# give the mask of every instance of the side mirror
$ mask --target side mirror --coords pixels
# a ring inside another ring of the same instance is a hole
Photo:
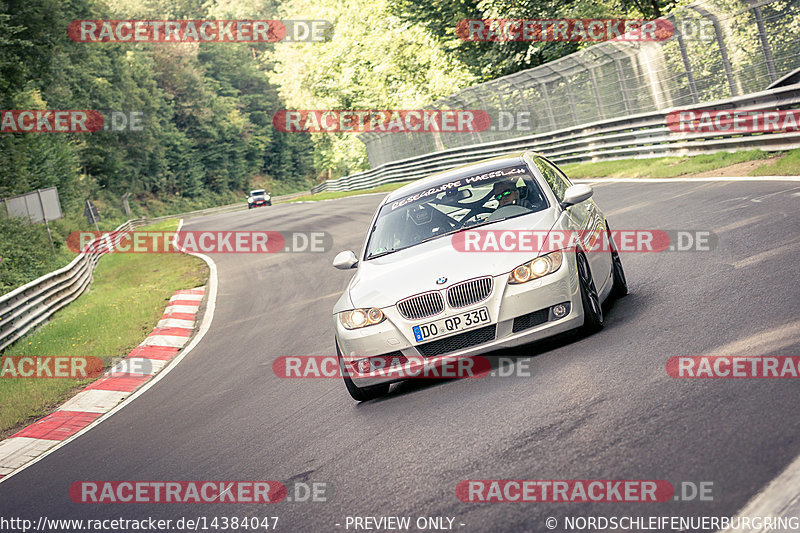
[[[333,266],[338,269],[342,270],[346,270],[357,267],[358,260],[353,251],[348,250],[339,253],[335,257],[333,261]]]
[[[579,184],[569,187],[565,192],[564,198],[560,204],[563,210],[568,207],[588,200],[593,194],[593,190],[589,185],[583,184]]]

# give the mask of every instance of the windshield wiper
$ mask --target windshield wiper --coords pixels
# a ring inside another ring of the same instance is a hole
[[[435,235],[409,245],[394,249],[390,249],[373,255],[368,256],[367,259],[371,259],[383,256],[388,254],[407,249],[427,241],[432,239],[446,235],[445,233],[441,235]]]
[[[380,252],[379,253],[371,254],[366,258],[367,260],[376,258],[390,254],[403,249],[405,248],[401,248],[399,249],[391,249]]]

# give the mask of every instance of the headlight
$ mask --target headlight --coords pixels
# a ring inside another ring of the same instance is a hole
[[[339,313],[340,320],[345,329],[351,330],[377,324],[385,320],[385,316],[381,310],[377,308],[370,308],[368,309],[356,309]]]
[[[543,277],[558,270],[563,262],[563,254],[560,250],[539,257],[529,262],[519,266],[510,273],[508,283],[511,284],[519,284]]]

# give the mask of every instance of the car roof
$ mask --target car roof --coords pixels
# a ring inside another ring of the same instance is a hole
[[[250,193],[253,194],[253,193],[266,192],[265,189],[254,189],[256,190],[251,190]]]
[[[489,171],[509,165],[518,164],[524,161],[523,156],[527,153],[535,156],[540,154],[534,152],[520,151],[463,165],[433,174],[410,183],[394,191],[387,196],[384,203],[389,202],[408,195],[410,193],[423,189],[427,186],[439,183],[451,179],[453,180]]]

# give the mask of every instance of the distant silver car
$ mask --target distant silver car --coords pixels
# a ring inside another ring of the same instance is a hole
[[[596,237],[611,235],[607,222],[591,198],[593,191],[588,185],[574,185],[559,168],[540,154],[525,152],[458,167],[411,183],[389,194],[378,208],[369,227],[360,259],[351,251],[340,252],[333,261],[338,269],[358,269],[333,310],[337,353],[347,389],[354,399],[362,402],[388,393],[390,383],[415,374],[402,371],[421,364],[434,365],[448,358],[479,355],[501,348],[517,346],[580,327],[590,333],[603,327],[602,303],[611,295],[624,296],[628,287],[617,250],[610,238],[605,252],[590,252]],[[537,229],[546,235],[574,232],[582,237],[571,247],[488,253],[466,253],[455,245],[461,234],[476,229],[508,232]],[[373,362],[391,360],[398,373],[390,377]]]
[[[252,210],[254,207],[265,206],[271,206],[271,195],[263,189],[251,190],[247,199],[248,203],[248,208]]]

